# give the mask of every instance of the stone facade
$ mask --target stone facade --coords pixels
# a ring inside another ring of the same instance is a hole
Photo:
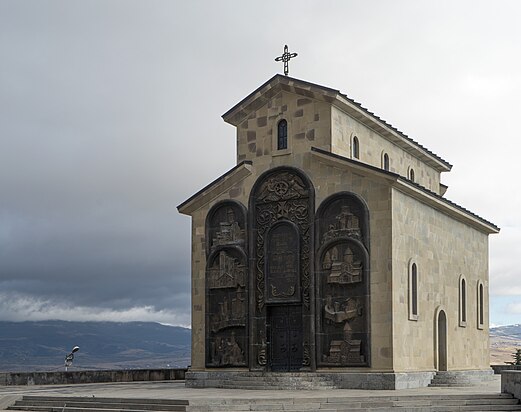
[[[395,387],[423,386],[436,370],[479,370],[488,369],[488,234],[498,232],[498,227],[443,198],[444,186],[440,184],[440,173],[449,171],[452,166],[335,90],[277,75],[260,87],[222,117],[237,128],[237,166],[179,206],[179,212],[192,216],[192,369],[193,373],[290,372],[334,374],[344,387],[357,385],[359,374],[394,374]],[[279,121],[287,121],[287,137],[280,148]],[[382,159],[385,153],[389,159],[387,171]],[[358,142],[358,154],[352,146],[355,136]],[[377,382],[379,378],[364,378],[365,382]]]

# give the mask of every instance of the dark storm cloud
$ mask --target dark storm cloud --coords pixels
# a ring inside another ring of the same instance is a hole
[[[291,63],[290,75],[342,90],[455,165],[453,172],[442,177],[450,187],[448,197],[504,227],[503,233],[491,242],[491,293],[512,294],[521,302],[521,291],[503,287],[519,277],[514,248],[521,239],[521,223],[517,214],[521,201],[510,177],[519,175],[518,140],[512,119],[520,119],[521,67],[518,39],[521,35],[515,18],[520,12],[517,2],[503,2],[501,8],[482,1],[438,2],[434,4],[412,1],[337,2],[141,1],[0,1],[0,319],[72,319],[155,320],[167,323],[189,324],[190,262],[190,219],[177,213],[175,206],[235,164],[235,130],[220,119],[220,115],[281,69],[273,60],[286,42],[300,56]],[[495,150],[485,143],[493,140]]]

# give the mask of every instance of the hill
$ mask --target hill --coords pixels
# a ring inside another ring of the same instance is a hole
[[[56,321],[22,322],[0,322],[0,371],[40,371],[63,370],[64,358],[76,344],[81,347],[70,370],[93,369],[121,369],[144,368],[187,367],[190,362],[190,352],[191,330],[186,328],[163,325],[151,322],[130,322],[126,323],[108,322],[78,322]],[[511,355],[517,348],[521,348],[521,324],[490,328],[491,364],[501,364],[512,360]]]
[[[80,351],[76,353],[73,366],[70,370],[91,369],[119,369],[142,368],[185,367],[190,363],[190,352],[191,330],[186,328],[163,325],[151,322],[130,322],[126,323],[104,322],[38,321],[40,322],[0,322],[0,371],[20,371],[63,370],[64,358],[76,344],[80,347]]]
[[[504,364],[507,362],[512,361],[512,355],[516,349],[521,348],[521,324],[514,324],[516,325],[499,326],[501,327],[490,328],[490,352],[491,364]]]

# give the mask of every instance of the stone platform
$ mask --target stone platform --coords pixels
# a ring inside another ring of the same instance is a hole
[[[412,372],[404,373],[382,372],[310,372],[286,373],[222,370],[211,371],[189,371],[185,374],[186,386],[192,388],[254,389],[302,390],[317,389],[355,389],[388,390],[407,389],[434,386],[448,387],[453,386],[471,386],[491,379],[494,373],[492,369],[482,370],[438,372]]]
[[[145,404],[156,405],[160,404],[174,406],[169,410],[202,411],[250,411],[255,410],[274,411],[285,410],[302,411],[317,410],[323,412],[341,411],[398,410],[416,411],[489,410],[521,410],[518,400],[509,395],[500,393],[500,377],[496,375],[489,381],[478,385],[458,388],[439,387],[396,390],[363,390],[327,389],[298,391],[284,390],[205,389],[186,388],[183,381],[118,383],[90,384],[4,387],[0,387],[0,409],[13,405],[16,400],[21,400],[23,396],[52,397],[45,402],[56,402],[55,396],[70,406],[54,406],[55,410],[64,412],[106,410],[118,403],[132,405],[133,410],[141,410],[136,406]],[[90,403],[100,401],[100,407],[96,409],[84,407],[75,409],[74,403],[79,401]],[[27,404],[17,410],[27,410],[50,411],[43,405],[44,399],[40,397],[38,409]],[[148,411],[157,410],[152,406],[148,406]],[[122,407],[113,410],[121,411],[126,409]]]

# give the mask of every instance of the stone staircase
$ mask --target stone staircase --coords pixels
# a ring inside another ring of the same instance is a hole
[[[7,407],[8,410],[45,412],[125,412],[148,412],[152,411],[163,412],[187,412],[188,400],[152,399],[111,398],[91,397],[70,397],[36,396],[25,396],[20,400],[16,401],[14,405]]]
[[[7,409],[22,411],[60,412],[137,412],[168,411],[204,412],[287,411],[312,411],[327,412],[354,411],[416,411],[420,412],[435,411],[443,412],[460,411],[521,411],[521,405],[518,400],[507,394],[460,394],[353,396],[321,396],[305,397],[301,396],[278,398],[258,398],[254,397],[242,398],[218,397],[207,399],[178,400],[156,399],[135,399],[80,397],[26,396]]]

